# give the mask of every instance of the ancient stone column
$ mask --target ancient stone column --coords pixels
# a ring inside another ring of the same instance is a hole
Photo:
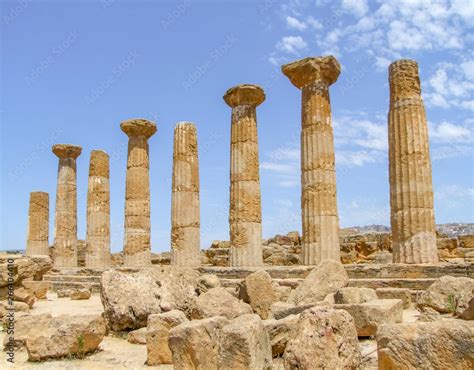
[[[45,192],[38,192],[30,192],[29,208],[27,241],[26,254],[29,255],[49,255],[49,194]]]
[[[393,261],[397,263],[433,263],[438,262],[438,256],[436,242],[436,230],[434,214],[431,163],[429,149],[428,130],[424,106],[421,96],[421,90],[417,63],[412,60],[399,60],[389,65],[390,107],[388,117],[390,198],[392,236],[393,242]]]
[[[307,58],[282,66],[282,72],[289,78],[293,85],[302,90],[302,118],[301,145],[302,229],[302,262],[306,265],[314,265],[325,259],[340,260],[339,239],[339,226],[336,193],[335,157],[329,88],[337,79],[340,73],[340,66],[337,60],[332,56]]]
[[[157,130],[156,124],[150,121],[143,119],[131,119],[121,123],[121,130],[129,136],[126,182],[125,219],[124,252],[125,266],[146,266],[151,264],[150,227],[150,196],[149,173],[149,153],[148,140]]]
[[[64,144],[58,144],[53,146],[52,150],[55,155],[59,157],[58,176],[55,216],[54,258],[54,267],[77,267],[77,204],[76,175],[76,158],[81,154],[82,148],[79,146]]]
[[[89,268],[104,268],[110,265],[110,195],[109,172],[109,157],[107,153],[101,150],[92,150],[90,156],[90,161],[88,185],[87,206],[87,222],[86,243],[85,266]]]
[[[181,122],[176,125],[174,133],[173,170],[172,184],[171,237],[172,254],[171,261],[172,265],[180,266],[195,267],[200,265],[200,210],[199,187],[199,176],[198,155],[197,134],[195,125],[190,122]]]
[[[236,86],[228,90],[224,96],[224,100],[232,109],[230,175],[230,209],[229,213],[230,233],[230,266],[257,266],[263,264],[262,253],[261,197],[260,192],[257,124],[256,115],[256,107],[266,99],[263,89],[255,85],[245,84]]]

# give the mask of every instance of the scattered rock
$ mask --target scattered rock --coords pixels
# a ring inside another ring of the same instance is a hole
[[[305,305],[324,300],[328,293],[332,293],[348,285],[349,279],[348,275],[342,264],[340,262],[332,260],[325,260],[320,262],[316,268],[312,270],[303,282],[295,289],[291,292],[287,302],[297,305]]]
[[[474,329],[471,323],[460,320],[441,320],[443,321],[381,325],[377,336],[378,358],[378,369],[472,369],[474,365]]]
[[[474,289],[474,279],[463,277],[443,276],[435,281],[427,290],[420,294],[417,304],[419,308],[430,307],[441,313],[455,313],[457,302],[463,295],[471,296]]]
[[[106,327],[104,319],[99,315],[62,315],[45,320],[32,322],[30,325],[31,330],[26,340],[26,345],[29,361],[40,361],[52,358],[58,358],[68,356],[76,356],[81,357],[88,353],[96,350],[106,334]]]
[[[257,314],[250,314],[248,315],[243,315],[233,320],[222,328],[219,343],[218,368],[223,369],[272,369],[272,354],[269,336],[265,329],[261,319]]]
[[[267,319],[271,311],[272,304],[278,300],[272,284],[272,279],[268,272],[264,270],[260,270],[255,272],[254,272],[247,276],[242,283],[241,296],[244,301],[245,302],[249,303],[254,312],[258,314],[263,319]]]
[[[183,323],[171,329],[169,333],[169,346],[172,352],[173,366],[174,370],[201,369],[217,369],[218,367],[220,330],[230,321],[223,317],[213,317],[207,319],[191,321]]]
[[[140,328],[146,326],[148,315],[169,311],[175,309],[183,311],[188,315],[193,309],[197,295],[195,291],[197,284],[198,272],[192,269],[164,266],[134,270],[110,270],[103,272],[101,280],[101,298],[104,309],[104,316],[109,327],[115,331]]]
[[[352,304],[363,303],[371,301],[377,299],[376,293],[374,289],[367,288],[349,287],[345,287],[337,290],[334,294],[334,304]]]
[[[14,254],[2,254],[0,256],[0,288],[7,286],[9,282],[8,279],[11,278],[10,282],[18,286],[24,280],[30,279],[31,280],[41,280],[44,274],[46,274],[52,267],[52,261],[50,257],[46,256],[26,256]],[[14,260],[9,272],[8,260]]]
[[[197,280],[197,292],[199,295],[204,293],[213,288],[220,287],[221,285],[220,280],[216,275],[210,274],[204,274],[206,275],[201,275]]]
[[[25,345],[27,338],[31,335],[32,331],[38,328],[42,330],[52,318],[51,314],[47,313],[45,314],[33,315],[29,315],[17,318],[15,313],[15,320],[13,333],[10,335],[5,335],[3,345],[4,345],[4,349],[8,350],[11,345],[17,348],[23,347]]]
[[[129,343],[136,344],[147,344],[147,328],[144,327],[133,331],[130,331],[127,336],[127,340]]]
[[[70,297],[74,290],[72,289],[61,289],[56,291],[58,299],[59,298],[63,298]]]
[[[456,316],[461,319],[468,320],[474,320],[474,298],[471,294],[471,296],[467,295],[462,295],[459,299],[457,303],[456,312]]]
[[[90,298],[91,296],[91,291],[87,289],[82,289],[84,288],[80,289],[76,289],[71,292],[69,296],[71,300],[86,300]]]
[[[216,316],[222,316],[228,319],[233,319],[239,316],[252,313],[252,308],[247,304],[234,297],[225,288],[219,287],[217,288],[213,288],[198,297],[196,301],[195,309],[192,314],[192,319],[199,319],[208,318]]]
[[[435,310],[429,307],[424,307],[422,312],[421,313],[418,317],[417,321],[422,322],[431,322],[436,321],[441,319],[441,314]]]
[[[173,328],[183,323],[188,321],[188,320],[183,312],[177,310],[173,310],[168,312],[159,314],[153,314],[148,317],[146,342],[147,346],[147,365],[152,366],[163,364],[172,364],[172,354],[168,343],[169,331]]]
[[[375,335],[379,326],[385,323],[398,323],[402,322],[403,316],[403,304],[401,300],[395,299],[388,299],[378,300],[379,299],[359,304],[336,304],[334,308],[345,310],[353,317],[357,331],[358,337],[366,337]]]
[[[405,288],[393,288],[389,287],[391,288],[380,288],[376,289],[376,293],[378,298],[381,299],[398,299],[402,300],[403,304],[403,308],[406,309],[410,307],[411,305],[411,293],[409,289]]]
[[[299,318],[294,338],[290,339],[287,345],[283,356],[285,369],[317,369],[321,368],[332,369],[355,369],[359,367],[361,358],[357,334],[353,319],[346,311],[323,307],[315,307],[303,312]]]
[[[22,283],[23,287],[30,293],[34,295],[37,299],[47,299],[47,293],[50,288],[50,282],[46,281],[41,281],[23,280]]]
[[[21,287],[19,287],[14,289],[14,300],[28,304],[29,308],[32,308],[36,300],[36,298],[32,293],[28,292],[25,288]]]
[[[263,322],[266,331],[268,332],[270,339],[272,351],[272,356],[275,357],[282,356],[285,350],[286,346],[288,342],[296,333],[296,328],[299,317],[299,315],[289,315],[282,319],[278,320],[273,319],[265,320]]]

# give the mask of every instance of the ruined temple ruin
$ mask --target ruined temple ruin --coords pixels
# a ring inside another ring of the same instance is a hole
[[[391,64],[389,68],[390,102],[390,109],[388,115],[389,147],[390,198],[391,214],[391,223],[394,245],[394,262],[401,263],[438,263],[438,254],[436,244],[436,232],[434,212],[431,163],[430,159],[427,120],[421,93],[421,89],[417,63],[412,60],[400,60]]]
[[[301,180],[302,228],[303,246],[302,250],[303,264],[308,265],[314,265],[325,259],[339,260],[340,256],[338,233],[339,225],[337,206],[334,144],[329,93],[329,86],[335,83],[340,73],[340,66],[338,62],[332,55],[328,57],[306,58],[283,66],[282,71],[289,78],[293,85],[302,90],[301,168],[302,173]]]

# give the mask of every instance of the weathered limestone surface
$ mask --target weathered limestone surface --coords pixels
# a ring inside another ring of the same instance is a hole
[[[263,264],[262,255],[261,195],[260,190],[258,144],[258,139],[256,113],[256,107],[266,99],[263,89],[258,86],[245,84],[236,86],[228,90],[224,96],[224,100],[232,109],[231,140],[230,199],[229,221],[230,225],[230,266],[257,266]]]
[[[96,350],[106,334],[106,327],[104,319],[99,315],[62,315],[51,318],[45,318],[44,320],[32,322],[30,326],[31,331],[26,340],[26,348],[28,352],[29,361],[39,361],[51,358],[58,358],[66,356],[83,355]]]
[[[197,133],[195,125],[190,122],[181,122],[176,125],[174,133],[173,170],[172,185],[171,237],[172,256],[171,261],[172,265],[180,266],[195,267],[200,265],[200,207],[198,154]]]
[[[200,320],[195,320],[183,323],[171,329],[169,333],[169,346],[172,352],[173,368],[177,370],[198,369],[196,370],[218,369],[219,341],[221,329],[230,321],[225,318],[220,316]]]
[[[282,71],[296,87],[302,90],[302,119],[301,146],[302,194],[301,198],[302,210],[302,263],[306,265],[314,265],[325,259],[340,260],[339,237],[339,223],[337,207],[334,143],[329,92],[329,86],[335,83],[340,73],[340,66],[337,60],[332,56],[307,58],[282,66]]]
[[[461,320],[443,320],[433,322],[394,324],[383,325],[377,333],[378,369],[474,369],[474,324]]]
[[[346,311],[322,307],[316,307],[304,311],[299,318],[295,334],[288,342],[283,356],[285,369],[356,369],[360,366],[361,357],[358,340],[353,318]]]
[[[57,144],[52,147],[53,153],[59,158],[55,218],[54,255],[54,267],[77,267],[77,208],[76,159],[81,153],[82,147],[66,144]]]
[[[28,230],[26,252],[27,255],[49,255],[49,194],[45,192],[30,192],[28,224]]]
[[[436,229],[434,213],[431,162],[430,158],[427,122],[422,96],[417,63],[412,60],[400,60],[391,64],[389,68],[390,100],[390,109],[388,115],[389,149],[389,165],[391,222],[393,241],[393,261],[397,263],[438,263],[438,254],[436,242]]]
[[[87,232],[86,243],[85,266],[89,268],[103,268],[110,265],[110,194],[109,171],[109,158],[108,154],[100,150],[91,150],[88,185],[87,208]]]
[[[148,316],[146,340],[147,348],[147,365],[152,366],[163,364],[172,364],[172,353],[168,343],[169,335],[169,331],[174,327],[188,321],[183,312],[177,310],[173,310],[168,312],[160,314],[153,314]]]
[[[245,314],[249,314],[253,313],[251,306],[238,299],[232,295],[224,288],[220,287],[216,287],[209,290],[198,297],[196,301],[195,307],[192,313],[192,319],[201,319],[216,316],[221,316],[232,319]]]
[[[148,140],[157,130],[156,124],[150,121],[143,119],[131,119],[121,123],[121,130],[129,136],[126,182],[125,217],[125,230],[124,261],[126,266],[146,266],[151,264],[150,227],[150,196],[149,173],[149,153]]]

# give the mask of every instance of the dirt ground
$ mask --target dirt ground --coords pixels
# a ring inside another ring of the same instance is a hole
[[[169,370],[173,369],[173,365],[151,366],[145,366],[147,354],[146,345],[132,344],[125,339],[109,335],[103,339],[98,352],[87,356],[85,359],[67,359],[55,360],[39,363],[27,362],[28,356],[25,348],[15,351],[15,364],[6,363],[6,353],[0,350],[0,369],[28,369],[32,368],[45,369],[92,369],[108,370],[135,369],[152,369]],[[67,298],[58,298],[55,293],[49,293],[47,300],[37,301],[30,311],[32,315],[44,313],[50,313],[54,316],[65,314],[100,314],[103,310],[99,294],[93,294],[89,300],[74,301]],[[363,363],[362,369],[377,369],[376,340],[367,339],[360,341]],[[417,310],[404,310],[403,322],[412,322],[416,320]],[[283,369],[282,363],[274,360],[274,370]],[[0,343],[3,343],[5,333],[0,332]]]

